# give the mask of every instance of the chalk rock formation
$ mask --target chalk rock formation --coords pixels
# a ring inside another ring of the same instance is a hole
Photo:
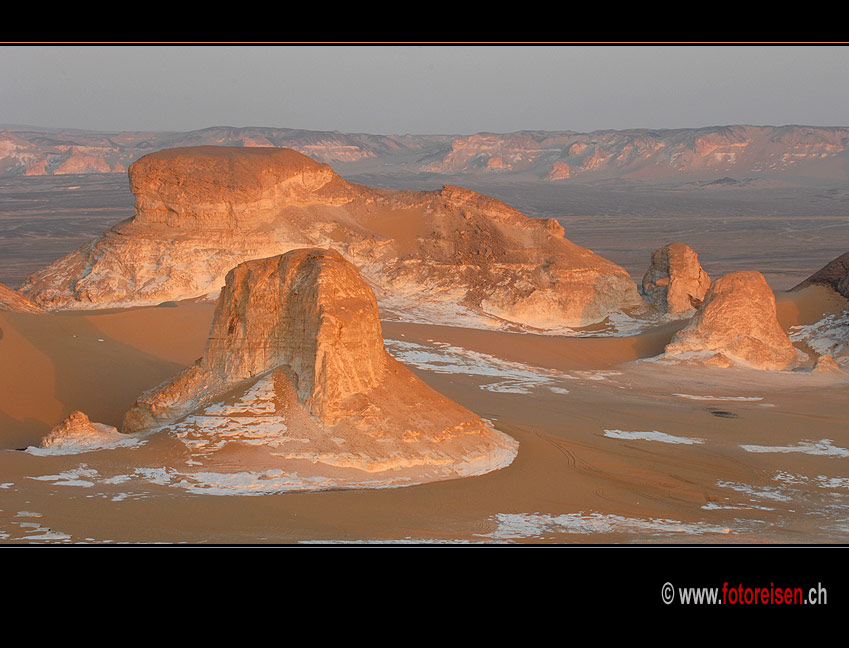
[[[812,285],[825,285],[831,287],[845,297],[849,298],[849,251],[832,261],[791,290],[797,290]]]
[[[800,355],[777,321],[774,295],[761,273],[754,271],[729,273],[712,283],[702,304],[688,325],[677,333],[665,350],[665,359],[693,360],[721,366],[739,363],[763,370],[783,370],[792,368],[798,364]]]
[[[554,220],[532,219],[495,199],[459,187],[447,186],[438,191],[389,191],[351,184],[334,173],[330,167],[291,150],[272,148],[198,147],[160,151],[137,160],[129,169],[130,186],[136,198],[135,214],[98,238],[28,278],[21,291],[49,310],[141,305],[217,294],[228,271],[243,261],[277,255],[296,248],[317,246],[336,249],[356,265],[376,292],[382,308],[411,320],[503,326],[504,322],[539,328],[573,327],[596,323],[615,313],[643,305],[634,283],[622,268],[565,239],[563,228]]]
[[[483,473],[508,465],[516,454],[517,442],[496,431],[474,414],[431,389],[384,350],[376,298],[353,266],[336,251],[313,248],[295,250],[283,255],[243,263],[229,272],[218,302],[204,356],[166,384],[142,396],[124,416],[124,433],[166,428],[187,444],[201,464],[216,462],[213,454],[236,441],[253,451],[255,465],[337,478],[348,484],[361,483],[364,474],[381,473],[381,480],[417,482]]]
[[[651,264],[642,281],[641,292],[647,301],[662,312],[677,318],[689,317],[700,306],[710,285],[710,279],[699,263],[697,254],[688,246],[679,242],[674,242],[654,251],[651,256]]]
[[[0,311],[28,312],[32,313],[43,312],[43,309],[37,305],[28,298],[14,290],[0,283]]]
[[[832,356],[828,354],[820,355],[817,360],[813,370],[815,373],[838,374],[843,374],[845,373]]]
[[[114,427],[90,421],[87,415],[80,411],[72,411],[62,423],[53,428],[49,434],[41,440],[40,447],[44,449],[65,450],[74,450],[97,449],[121,443],[129,439]]]

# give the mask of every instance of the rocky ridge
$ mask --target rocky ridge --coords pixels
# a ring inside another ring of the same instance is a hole
[[[0,283],[0,311],[27,312],[32,313],[43,312],[43,309],[37,305],[28,298],[20,293]]]
[[[793,291],[801,289],[811,285],[823,285],[831,287],[845,297],[849,299],[849,252],[847,252],[833,260],[792,289]]]
[[[0,132],[0,174],[55,175],[74,173],[122,173],[139,157],[161,149],[191,146],[289,147],[322,162],[366,165],[379,164],[383,170],[406,173],[473,174],[505,174],[556,182],[621,178],[664,181],[686,178],[708,180],[731,176],[739,178],[778,174],[807,174],[846,178],[843,164],[849,151],[849,127],[728,125],[702,128],[606,130],[583,133],[571,131],[523,131],[512,133],[479,133],[472,135],[377,135],[253,127],[216,127],[182,133],[54,131],[13,128]]]

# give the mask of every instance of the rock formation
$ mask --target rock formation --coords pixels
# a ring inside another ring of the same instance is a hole
[[[646,301],[662,312],[676,318],[689,317],[700,306],[710,285],[710,279],[699,263],[697,254],[688,246],[676,241],[651,253],[651,264],[642,281],[641,291]]]
[[[365,473],[393,483],[410,479],[414,482],[484,473],[511,463],[518,445],[466,409],[435,392],[384,350],[376,298],[354,267],[336,251],[311,248],[241,264],[228,274],[218,302],[204,356],[169,382],[142,396],[124,416],[123,431],[127,433],[166,428],[192,448],[193,456],[206,466],[216,461],[215,453],[236,441],[252,452],[254,465],[324,476],[333,475],[348,484],[361,481]]]
[[[189,132],[136,132],[106,133],[71,131],[41,131],[21,128],[0,132],[0,174],[53,175],[72,173],[120,173],[143,154],[168,148],[205,145],[244,147],[288,147],[325,163],[379,165],[400,173],[481,174],[516,174],[523,178],[565,182],[587,179],[633,177],[645,181],[665,181],[686,177],[710,181],[727,176],[745,178],[785,173],[833,176],[841,171],[841,160],[849,150],[849,128],[837,127],[731,125],[718,127],[654,130],[643,129],[594,131],[586,134],[570,131],[525,131],[513,133],[481,133],[466,136],[438,135],[392,136],[252,127],[215,127]]]
[[[827,354],[819,356],[813,369],[814,373],[837,374],[841,375],[846,373],[840,368],[839,365],[832,356]]]
[[[116,428],[103,424],[91,422],[85,413],[78,411],[72,411],[62,423],[53,428],[49,434],[43,438],[40,445],[41,449],[66,450],[73,450],[98,449],[124,441],[129,438],[118,432]]]
[[[289,149],[267,148],[197,147],[162,151],[142,157],[129,168],[130,186],[136,198],[135,216],[113,227],[96,240],[29,277],[21,290],[37,303],[52,310],[152,304],[218,293],[228,270],[246,260],[271,256],[302,247],[333,247],[355,264],[377,293],[382,309],[421,321],[444,322],[446,317],[470,325],[502,325],[506,323],[546,329],[589,325],[611,315],[643,304],[626,270],[565,239],[563,228],[554,220],[532,219],[495,199],[459,187],[445,186],[439,191],[395,191],[374,189],[345,181],[329,167]]]
[[[794,291],[812,285],[823,285],[831,287],[845,297],[849,298],[849,252],[838,257],[816,272],[807,279],[793,288]]]
[[[664,359],[695,361],[721,366],[739,363],[763,370],[786,370],[798,365],[800,355],[777,321],[774,295],[762,274],[753,270],[725,274],[711,285],[702,304],[688,325],[677,333],[665,350]]]
[[[0,283],[0,311],[26,312],[35,313],[44,311],[38,306],[28,298],[14,290]]]

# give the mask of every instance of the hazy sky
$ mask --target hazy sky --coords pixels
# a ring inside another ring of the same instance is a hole
[[[849,125],[849,48],[842,46],[141,46],[1,46],[0,51],[0,123],[108,130],[189,130],[219,125],[262,126],[392,134],[509,132],[526,129],[590,131],[600,129],[692,127],[741,123],[765,125]]]

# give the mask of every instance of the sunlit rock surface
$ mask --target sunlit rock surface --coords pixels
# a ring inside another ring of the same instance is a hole
[[[71,254],[30,276],[20,290],[46,309],[70,309],[141,305],[217,294],[228,271],[243,261],[276,255],[300,247],[318,246],[335,249],[356,266],[376,292],[382,309],[410,320],[481,326],[518,325],[542,329],[582,326],[599,322],[613,314],[643,306],[635,284],[623,268],[565,239],[563,228],[554,220],[531,219],[500,201],[460,187],[446,186],[437,191],[389,191],[351,184],[333,172],[330,167],[292,150],[273,148],[196,147],[167,150],[145,156],[129,167],[130,186],[136,198],[135,215]]]
[[[375,296],[353,266],[335,251],[311,248],[244,263],[227,274],[203,357],[169,382],[142,396],[124,416],[123,433],[167,430],[185,443],[197,464],[213,464],[235,443],[251,452],[249,461],[256,468],[284,470],[336,479],[348,485],[374,479],[386,484],[403,484],[479,474],[509,465],[517,452],[517,443],[471,412],[433,390],[384,350]]]
[[[0,311],[27,312],[33,313],[44,311],[28,298],[16,291],[0,283]]]
[[[774,295],[761,273],[754,271],[744,271],[727,274],[713,282],[697,312],[686,327],[679,331],[665,349],[664,359],[703,362],[714,366],[746,365],[757,369],[772,370],[792,369],[800,362],[800,355],[778,323]]]
[[[654,251],[651,256],[651,265],[642,279],[641,291],[646,301],[663,313],[676,318],[690,317],[702,302],[710,284],[710,278],[699,263],[697,254],[686,244],[675,242]]]

